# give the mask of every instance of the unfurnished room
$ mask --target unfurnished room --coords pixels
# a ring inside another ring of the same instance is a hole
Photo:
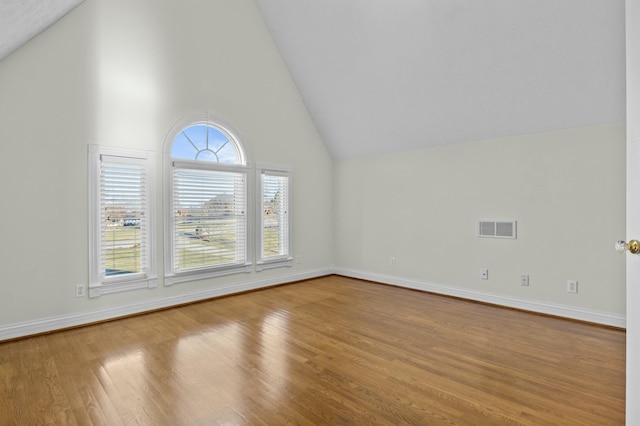
[[[640,39],[640,0],[57,0],[0,0],[0,220],[0,425],[640,425],[640,219]]]

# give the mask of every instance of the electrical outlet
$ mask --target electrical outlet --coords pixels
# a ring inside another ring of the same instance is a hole
[[[76,287],[75,296],[78,297],[84,297],[85,295],[85,285],[83,284],[77,284]]]
[[[396,265],[396,258],[392,256],[391,258],[390,256],[389,262],[390,266],[395,267]]]
[[[480,278],[483,280],[488,280],[488,269],[484,268],[483,267],[480,271]]]
[[[301,264],[302,262],[302,255],[297,255],[296,258],[296,262],[297,264]]]
[[[570,293],[578,293],[578,281],[574,280],[568,280],[567,283],[567,292]]]
[[[524,274],[522,275],[521,276],[520,285],[523,286],[529,286],[529,275]]]

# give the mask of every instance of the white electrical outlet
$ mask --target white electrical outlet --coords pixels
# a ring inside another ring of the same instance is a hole
[[[85,285],[83,284],[78,284],[77,286],[76,284],[76,289],[75,296],[78,297],[84,297],[85,295]]]
[[[480,278],[484,280],[488,280],[488,269],[484,268],[483,267],[480,271]]]
[[[570,293],[578,293],[578,281],[574,280],[568,280],[567,283],[567,292]]]
[[[520,282],[521,286],[529,286],[529,275],[523,274],[522,276],[521,274],[521,278]]]
[[[395,265],[396,267],[396,258],[392,256],[391,258],[390,256],[389,262],[390,266],[394,267]]]
[[[296,258],[296,262],[297,264],[301,264],[302,262],[302,255],[297,255]]]

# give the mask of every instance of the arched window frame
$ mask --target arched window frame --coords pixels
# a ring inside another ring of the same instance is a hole
[[[165,285],[169,285],[219,276],[252,271],[250,228],[252,212],[249,195],[251,178],[246,153],[237,132],[224,120],[210,117],[207,113],[182,119],[174,125],[168,134],[164,146],[165,208],[166,219],[165,230]],[[231,215],[237,219],[234,223],[238,230],[236,237],[240,235],[241,241],[236,241],[236,252],[237,258],[230,262],[215,264],[208,264],[191,267],[180,268],[179,252],[181,245],[178,226],[179,220],[175,204],[180,190],[180,177],[182,172],[234,177],[234,212],[242,212],[239,218],[236,213]],[[186,129],[199,125],[210,126],[224,134],[235,147],[237,155],[237,164],[232,164],[210,161],[181,159],[172,157],[172,147],[177,136]]]

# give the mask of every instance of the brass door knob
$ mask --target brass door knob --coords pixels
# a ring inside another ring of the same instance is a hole
[[[628,250],[630,253],[634,254],[638,254],[640,251],[640,241],[636,240],[632,240],[627,243],[621,240],[616,243],[615,247],[618,252],[622,253]]]

